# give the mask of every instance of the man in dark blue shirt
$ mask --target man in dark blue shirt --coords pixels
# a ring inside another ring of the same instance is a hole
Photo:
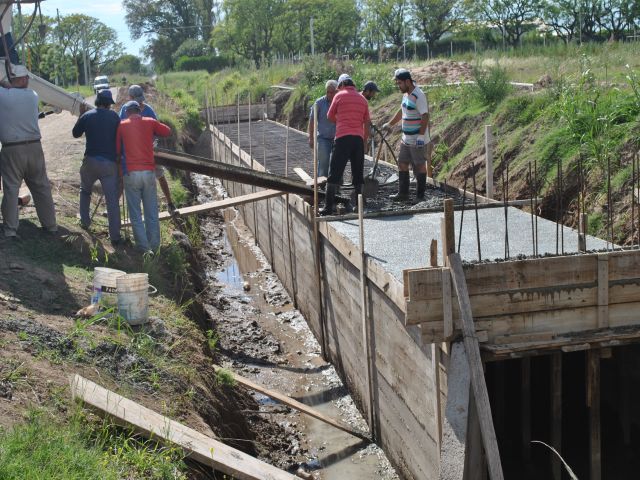
[[[98,179],[101,183],[107,208],[110,240],[114,246],[123,243],[120,235],[119,186],[119,180],[118,167],[116,161],[116,135],[120,120],[118,114],[110,109],[114,102],[110,89],[106,89],[98,92],[95,103],[96,108],[85,113],[80,117],[73,128],[72,133],[74,137],[78,138],[85,134],[86,138],[86,145],[85,154],[80,171],[81,182],[80,203],[80,221],[82,228],[88,229],[91,223],[90,208],[91,193],[94,184]]]

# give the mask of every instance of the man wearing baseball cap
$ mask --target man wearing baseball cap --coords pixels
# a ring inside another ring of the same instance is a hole
[[[347,162],[351,162],[352,179],[356,196],[362,191],[365,148],[370,128],[370,118],[367,100],[356,90],[353,80],[346,74],[341,74],[338,80],[338,91],[333,100],[327,114],[329,121],[336,123],[336,136],[331,158],[325,198],[325,206],[319,213],[323,215],[330,215],[333,211],[336,192],[343,175]]]
[[[116,162],[116,136],[120,120],[117,113],[110,109],[114,102],[110,89],[104,89],[98,92],[95,102],[96,108],[84,113],[77,121],[72,131],[74,138],[79,138],[84,134],[86,138],[86,148],[80,171],[81,184],[80,191],[80,221],[82,228],[88,229],[91,223],[90,204],[93,186],[96,181],[100,181],[106,202],[110,241],[115,246],[120,245],[123,241],[120,234],[119,183],[118,166]]]
[[[18,210],[18,197],[20,187],[24,179],[32,194],[37,214],[43,229],[50,233],[57,232],[57,224],[50,183],[47,175],[44,155],[41,143],[41,134],[38,123],[38,94],[33,90],[28,88],[29,82],[29,71],[23,65],[12,65],[13,78],[10,79],[11,88],[0,87],[0,110],[4,117],[0,124],[0,142],[2,146],[0,153],[0,165],[4,194],[1,205],[4,227],[4,236],[16,239],[19,221]]]
[[[417,183],[417,201],[425,200],[427,169],[430,159],[428,159],[430,149],[430,122],[428,102],[426,96],[413,80],[409,71],[403,68],[395,70],[394,76],[396,84],[403,95],[401,107],[390,121],[383,125],[383,129],[389,130],[401,120],[402,136],[400,152],[398,160],[399,172],[399,188],[398,193],[389,197],[394,201],[402,202],[409,200],[409,184],[410,180],[409,169],[410,163],[413,167]]]
[[[363,89],[361,93],[365,98],[368,102],[374,99],[377,93],[381,92],[380,91],[376,83],[372,81],[367,81],[364,85]]]
[[[145,102],[144,89],[139,85],[131,85],[128,91],[129,99],[138,103],[140,107],[140,113],[142,117],[149,117],[157,120],[157,116],[153,108]],[[164,168],[157,164],[155,172],[156,178],[162,190],[167,202],[167,206],[171,214],[173,214],[175,210],[175,206],[172,201],[172,198],[168,183],[165,176]],[[125,109],[123,104],[119,115],[122,121],[127,118]]]

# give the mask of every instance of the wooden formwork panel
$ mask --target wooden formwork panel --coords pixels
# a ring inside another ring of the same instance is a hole
[[[486,333],[487,340],[492,343],[501,341],[500,336],[514,337],[531,334],[561,334],[586,331],[601,328],[640,325],[640,319],[633,313],[640,300],[640,251],[626,251],[473,265],[464,268],[476,330]],[[439,268],[409,270],[403,271],[406,306],[405,325],[418,325],[423,333],[423,339],[429,343],[448,339],[447,324],[457,326],[460,316],[455,292],[443,296],[443,281],[448,270]],[[444,308],[451,305],[450,313]]]

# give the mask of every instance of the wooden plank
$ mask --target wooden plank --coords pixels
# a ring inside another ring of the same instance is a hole
[[[76,374],[70,380],[73,397],[81,399],[84,403],[113,417],[120,423],[132,426],[144,436],[169,445],[176,445],[191,453],[188,457],[240,480],[258,480],[295,479],[296,477],[288,473],[196,431],[100,386]]]
[[[313,182],[313,178],[303,169],[300,167],[296,167],[292,170],[305,182]]]
[[[454,330],[451,289],[451,275],[449,267],[441,270],[442,274],[442,302],[444,340],[450,340],[453,336]]]
[[[349,425],[338,420],[333,419],[306,405],[292,398],[278,392],[271,390],[233,372],[230,372],[236,382],[250,389],[263,394],[312,417],[336,428],[366,441],[372,441],[367,434],[354,429]],[[217,365],[213,365],[214,372],[217,372],[223,368]]]
[[[609,314],[608,310],[609,300],[609,280],[608,265],[609,261],[607,255],[598,254],[597,259],[598,287],[597,288],[598,312],[598,328],[605,328],[609,326]]]
[[[202,213],[214,210],[233,207],[261,200],[263,200],[283,195],[282,191],[270,189],[236,197],[230,197],[225,199],[198,205],[180,208],[176,210],[176,213],[181,216]]]
[[[440,347],[435,343],[431,345],[433,387],[432,398],[434,403],[433,407],[435,412],[437,435],[438,452],[441,452],[442,438],[442,417],[441,400],[440,369]]]
[[[589,350],[587,353],[587,405],[589,409],[590,451],[590,480],[601,480],[602,473],[601,458],[601,434],[600,411],[600,354],[599,350]]]
[[[437,245],[437,241],[436,239],[432,239],[430,245],[430,266],[432,267],[436,267],[438,266]]]
[[[469,363],[471,383],[478,413],[484,447],[487,458],[489,472],[491,480],[500,480],[504,479],[498,446],[493,423],[487,388],[485,381],[483,366],[480,354],[479,345],[475,332],[471,307],[468,294],[465,276],[460,255],[456,253],[451,253],[448,258],[454,288],[457,293],[462,319],[462,329],[465,348]]]

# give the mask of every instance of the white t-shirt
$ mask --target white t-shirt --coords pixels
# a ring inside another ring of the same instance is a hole
[[[426,97],[422,90],[416,86],[412,92],[403,94],[402,107],[402,142],[406,145],[415,145],[418,136],[423,115],[429,112],[428,102]],[[428,142],[429,136],[428,128],[425,132],[425,138]]]
[[[2,30],[6,36],[6,34],[12,32],[12,8],[14,7],[10,7],[7,11],[2,17]],[[0,15],[3,11],[6,6],[6,3],[0,0]]]

